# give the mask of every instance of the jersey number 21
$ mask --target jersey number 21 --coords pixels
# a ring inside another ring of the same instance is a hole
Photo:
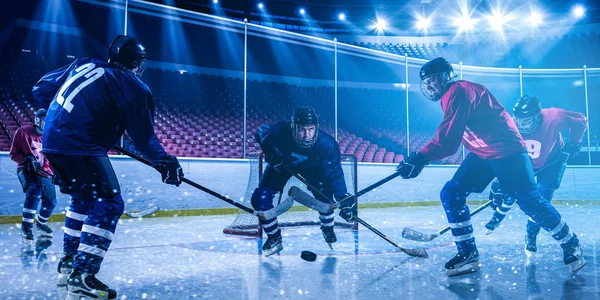
[[[62,86],[57,95],[57,103],[61,105],[66,110],[70,113],[74,106],[71,102],[76,95],[84,88],[99,78],[102,77],[105,72],[104,68],[95,68],[95,63],[87,63],[75,69],[75,75],[69,78]],[[87,80],[84,81],[71,90],[65,95],[70,86],[81,77],[85,77]]]

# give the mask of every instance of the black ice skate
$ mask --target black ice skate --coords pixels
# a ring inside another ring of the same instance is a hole
[[[27,246],[33,246],[34,239],[33,230],[34,229],[30,228],[22,227],[21,234],[21,242]]]
[[[73,270],[73,260],[74,260],[73,256],[68,255],[64,255],[61,259],[58,264],[57,268],[58,276],[57,284],[57,288],[66,288],[67,285],[67,281]]]
[[[336,242],[337,240],[333,227],[334,226],[321,226],[321,228],[323,235],[324,238],[331,250],[333,250],[333,248],[332,244]]]
[[[268,237],[267,241],[263,244],[262,248],[263,252],[266,257],[270,256],[279,252],[283,249],[282,243],[281,232],[279,229],[275,234],[271,235],[268,235]]]
[[[575,234],[567,243],[561,245],[563,250],[564,258],[564,264],[569,266],[572,272],[576,272],[580,270],[586,263],[585,259],[583,257],[582,250],[579,244],[579,240]]]
[[[452,259],[445,264],[446,272],[446,276],[455,276],[475,272],[480,269],[479,262],[479,254],[476,250],[475,252],[462,254],[460,253],[456,254]]]
[[[537,248],[536,243],[537,235],[533,235],[527,234],[525,236],[525,254],[529,257],[533,256],[537,252]]]
[[[67,282],[67,289],[68,291],[66,300],[95,299],[116,299],[117,295],[116,291],[110,288],[96,278],[94,274],[81,273],[73,270]]]
[[[42,224],[38,222],[37,221],[36,225],[38,236],[46,237],[50,237],[50,239],[53,235],[53,232],[51,228],[49,228],[46,224]]]
[[[485,225],[486,229],[487,229],[485,234],[488,235],[492,233],[498,227],[502,221],[502,219],[500,219],[495,216]]]

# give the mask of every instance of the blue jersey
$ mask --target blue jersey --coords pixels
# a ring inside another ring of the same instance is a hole
[[[107,62],[95,59],[81,58],[68,65],[44,75],[33,88],[33,96],[39,103],[48,108],[42,141],[43,153],[47,153],[80,156],[105,156],[126,130],[133,141],[136,149],[153,162],[164,158],[167,154],[155,135],[154,128],[154,105],[152,95],[147,85],[140,80],[133,72],[122,70]]]
[[[288,166],[295,172],[300,174],[311,182],[320,185],[322,184],[325,189],[330,191],[337,197],[342,196],[347,193],[347,189],[341,164],[341,156],[339,146],[335,139],[323,131],[319,130],[318,137],[314,145],[309,148],[300,147],[294,138],[290,123],[282,121],[272,125],[264,125],[259,129],[261,138],[260,144],[262,149],[265,154],[276,153],[283,158],[283,163]]]

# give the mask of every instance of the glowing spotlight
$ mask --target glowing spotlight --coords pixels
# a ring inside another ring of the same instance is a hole
[[[218,4],[218,0],[214,0],[212,1],[214,4]]]
[[[264,5],[261,1],[259,4],[258,2],[258,7],[259,9],[263,9],[264,7]]]
[[[464,15],[454,21],[454,26],[458,27],[459,32],[465,32],[470,31],[474,27],[476,22],[475,20],[470,18],[470,16]]]
[[[346,19],[346,15],[344,13],[340,13],[338,16],[338,19],[341,21],[345,21]]]
[[[378,18],[376,23],[375,21],[371,27],[371,28],[375,29],[378,33],[381,33],[388,29],[388,24],[386,20]]]
[[[586,12],[585,8],[582,5],[578,4],[574,6],[572,10],[572,14],[577,18],[579,19],[584,17]]]
[[[499,31],[503,31],[503,28],[505,24],[509,21],[509,18],[501,12],[494,11],[493,10],[492,15],[489,15],[485,18],[487,18],[490,25],[494,30]]]
[[[542,24],[543,20],[542,16],[540,13],[533,11],[529,17],[528,20],[529,24],[533,27],[536,27]]]
[[[299,13],[302,15],[304,15],[306,11],[305,10],[304,8],[300,8]]]
[[[430,17],[426,18],[424,18],[420,16],[417,17],[416,27],[421,30],[427,30],[430,26],[431,24]]]

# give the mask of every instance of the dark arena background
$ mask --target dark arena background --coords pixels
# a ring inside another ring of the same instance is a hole
[[[338,142],[348,192],[355,193],[395,172],[397,164],[432,141],[444,114],[439,104],[422,95],[419,71],[427,61],[442,56],[452,64],[456,78],[484,85],[512,116],[513,106],[522,95],[537,96],[543,108],[558,108],[580,113],[588,119],[579,154],[569,158],[560,186],[551,201],[579,239],[587,265],[574,274],[563,262],[563,250],[545,230],[539,234],[536,255],[526,257],[524,237],[528,217],[516,205],[492,234],[487,235],[485,226],[495,211],[485,208],[471,219],[480,255],[480,271],[447,278],[444,265],[457,252],[451,232],[424,242],[402,237],[406,227],[431,235],[449,226],[439,193],[469,153],[463,145],[450,157],[431,162],[415,180],[394,179],[357,198],[358,215],[372,227],[346,222],[335,214],[337,241],[331,250],[323,239],[317,213],[297,203],[279,218],[284,250],[266,258],[261,247],[266,240],[257,218],[191,185],[172,186],[163,184],[159,172],[113,149],[108,153],[121,187],[127,215],[122,216],[97,278],[118,292],[119,299],[600,299],[600,221],[596,218],[600,213],[600,4],[596,1],[355,0],[174,0],[152,1],[126,0],[8,0],[0,14],[0,299],[66,299],[66,289],[57,286],[57,266],[63,251],[63,228],[70,197],[57,191],[57,205],[47,225],[55,231],[50,239],[37,236],[32,246],[21,242],[25,195],[9,153],[17,128],[33,124],[39,105],[32,95],[32,87],[45,74],[85,56],[106,60],[110,43],[119,35],[135,36],[146,48],[145,70],[140,78],[150,88],[154,102],[154,127],[156,136],[167,152],[179,158],[185,177],[247,207],[266,165],[253,137],[260,125],[290,120],[295,107],[310,105],[318,112],[320,129]],[[467,202],[472,211],[488,202],[489,186],[481,193],[471,193]],[[399,248],[425,249],[429,258],[410,257]],[[117,145],[138,154],[127,133]],[[302,260],[299,253],[306,250],[318,254],[315,262]],[[293,178],[279,198],[283,202],[289,186],[307,187]],[[569,128],[563,128],[562,138],[572,142]]]

